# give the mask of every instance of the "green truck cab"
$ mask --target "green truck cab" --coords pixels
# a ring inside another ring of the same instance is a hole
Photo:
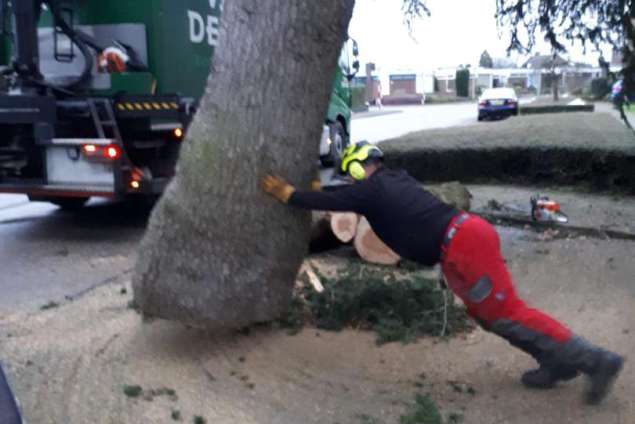
[[[358,48],[356,41],[350,38],[344,44],[337,66],[333,85],[333,89],[328,108],[320,149],[320,160],[323,166],[334,165],[340,158],[344,149],[350,142],[350,127],[352,100],[351,82],[359,69]]]
[[[162,192],[173,175],[182,140],[194,115],[206,83],[218,40],[222,6],[221,0],[108,0],[0,0],[0,130],[0,192],[25,193],[33,200],[47,200],[66,208],[80,207],[91,196],[120,198],[132,195],[156,195]],[[356,43],[350,39],[345,44],[334,79],[333,91],[327,113],[320,150],[322,164],[334,164],[350,139],[351,93],[349,83],[358,68]]]

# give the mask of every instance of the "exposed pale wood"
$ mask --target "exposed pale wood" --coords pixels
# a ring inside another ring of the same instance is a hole
[[[398,255],[382,242],[374,232],[365,217],[361,217],[358,224],[354,244],[356,250],[360,257],[371,263],[387,265],[394,265],[398,263],[400,259],[399,255]]]
[[[335,236],[344,243],[349,243],[355,236],[360,217],[356,213],[350,212],[332,212],[330,215],[330,227]]]
[[[324,291],[324,288],[319,278],[316,274],[311,268],[307,268],[305,271],[308,277],[309,281],[316,291],[320,293]]]

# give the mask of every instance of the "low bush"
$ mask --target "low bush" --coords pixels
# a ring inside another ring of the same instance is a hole
[[[591,91],[593,98],[600,99],[604,97],[611,92],[611,86],[607,78],[596,78],[591,81]]]
[[[595,108],[594,104],[582,105],[574,105],[559,104],[555,105],[524,106],[520,108],[520,115],[539,114],[557,113],[572,112],[593,112]]]

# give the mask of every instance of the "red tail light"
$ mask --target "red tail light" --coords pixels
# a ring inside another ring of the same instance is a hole
[[[114,160],[118,159],[121,155],[121,151],[118,146],[114,146],[110,145],[112,146],[107,146],[104,150],[104,156],[110,160]]]

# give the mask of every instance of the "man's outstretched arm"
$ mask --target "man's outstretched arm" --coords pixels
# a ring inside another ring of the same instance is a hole
[[[280,177],[272,175],[266,175],[261,182],[261,189],[276,198],[280,201],[296,207],[307,209],[337,211],[349,211],[363,214],[371,200],[371,193],[369,184],[366,182],[361,182],[332,191],[305,191],[297,190],[290,184]]]

